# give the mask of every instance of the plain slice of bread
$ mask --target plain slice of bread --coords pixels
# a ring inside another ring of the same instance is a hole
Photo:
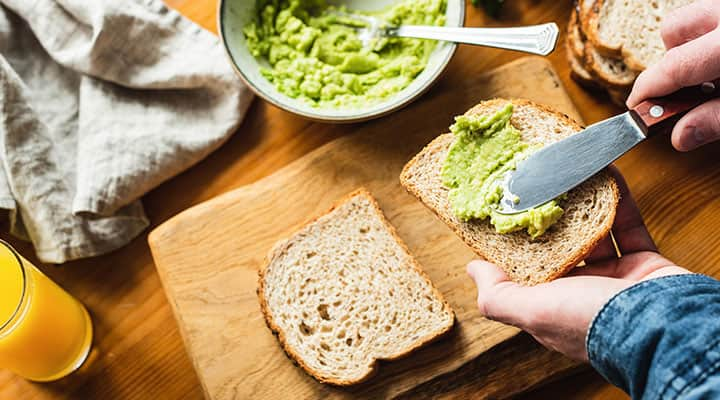
[[[400,177],[401,183],[408,191],[417,197],[443,221],[482,258],[494,263],[503,269],[513,281],[527,285],[532,285],[553,280],[570,270],[588,255],[601,239],[607,236],[613,223],[619,197],[616,183],[606,170],[601,172],[568,193],[566,199],[559,201],[565,213],[546,233],[533,241],[524,230],[508,234],[498,234],[487,220],[466,222],[459,219],[452,213],[448,199],[448,189],[443,186],[440,174],[449,147],[454,140],[453,134],[443,134],[428,145],[405,166]],[[510,101],[515,107],[510,123],[521,131],[523,140],[531,144],[547,145],[567,137],[581,130],[580,126],[568,116],[526,100],[513,100],[496,99],[483,102],[469,110],[469,114],[487,115],[495,113]]]
[[[448,332],[454,324],[453,311],[411,255],[368,191],[361,189],[350,194],[328,212],[304,226],[291,237],[278,243],[270,253],[268,263],[260,272],[258,295],[268,326],[276,333],[286,353],[308,373],[322,382],[338,385],[356,384],[369,378],[377,368],[377,361],[396,359]]]
[[[584,32],[587,38],[600,53],[606,56],[613,57],[621,57],[623,43],[627,40],[633,17],[640,19],[644,18],[642,14],[635,15],[635,11],[627,15],[623,15],[623,5],[635,4],[633,0],[626,1],[622,0],[594,0],[592,6],[584,19]]]
[[[572,11],[568,26],[567,38],[569,47],[572,51],[574,57],[578,59],[577,61],[570,60],[571,70],[576,73],[577,66],[573,66],[573,63],[579,61],[583,68],[587,71],[591,78],[600,83],[600,85],[615,89],[626,89],[632,85],[637,75],[636,72],[628,68],[622,60],[608,57],[601,55],[585,37],[580,25],[578,15],[579,14],[578,7]]]
[[[595,0],[587,19],[587,28],[586,35],[596,49],[602,54],[608,56],[621,56],[628,66],[637,71],[641,71],[660,60],[664,54],[665,50],[660,31],[660,26],[664,17],[672,10],[691,3],[691,0]]]

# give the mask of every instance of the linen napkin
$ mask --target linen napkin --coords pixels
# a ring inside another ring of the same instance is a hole
[[[159,0],[0,0],[0,208],[9,210],[12,234],[32,240],[40,260],[55,263],[102,254],[123,246],[149,225],[139,199],[146,192],[197,162],[222,144],[238,127],[251,101],[251,93],[235,76],[217,38],[167,7]]]

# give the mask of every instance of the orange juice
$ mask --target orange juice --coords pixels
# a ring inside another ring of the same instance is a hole
[[[89,352],[92,339],[92,326],[90,318],[84,306],[43,274],[34,266],[15,252],[9,245],[0,240],[0,368],[6,368],[28,379],[36,381],[49,381],[61,378],[76,370],[84,361]]]

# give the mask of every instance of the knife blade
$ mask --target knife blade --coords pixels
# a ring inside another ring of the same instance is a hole
[[[591,177],[648,137],[669,127],[667,123],[676,121],[677,117],[713,98],[720,97],[720,92],[715,84],[708,82],[698,86],[686,88],[665,97],[646,100],[627,112],[594,124],[580,132],[560,141],[544,147],[519,163],[515,170],[508,173],[503,182],[503,195],[497,211],[504,214],[513,214],[539,206],[565,193]]]

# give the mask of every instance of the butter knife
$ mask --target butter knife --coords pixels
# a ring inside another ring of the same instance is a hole
[[[508,173],[503,182],[503,196],[497,211],[504,214],[518,213],[543,204],[565,193],[594,175],[635,146],[654,134],[665,131],[672,127],[679,117],[708,100],[720,97],[720,90],[715,83],[707,82],[701,85],[682,89],[668,96],[646,100],[627,112],[589,126],[582,131],[558,142],[544,147],[519,163],[516,169]]]

